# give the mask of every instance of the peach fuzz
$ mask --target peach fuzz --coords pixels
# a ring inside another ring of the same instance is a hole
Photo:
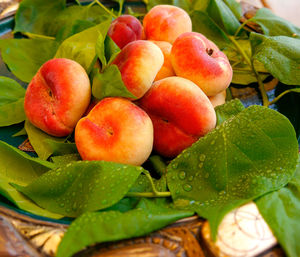
[[[31,123],[45,132],[54,136],[61,137],[69,135],[72,131],[90,103],[91,93],[90,81],[86,72],[82,66],[76,62],[72,60],[61,58],[52,59],[43,64],[31,81],[27,88],[25,96],[24,105],[25,112],[28,119]]]
[[[175,73],[172,66],[171,61],[171,57],[170,57],[172,45],[170,43],[163,41],[151,41],[155,44],[160,48],[164,56],[164,61],[163,65],[156,76],[154,81],[155,81],[168,77],[175,76]]]
[[[78,123],[75,130],[75,142],[78,150],[83,160],[102,160],[116,162],[125,164],[140,165],[147,160],[152,150],[153,142],[153,125],[147,113],[130,101],[123,98],[105,98],[98,103],[90,112],[87,116],[81,119]]]
[[[143,28],[141,22],[135,17],[131,15],[121,15],[112,22],[107,33],[110,37],[118,46],[121,50],[125,45],[133,41],[142,39],[143,35]]]
[[[171,61],[174,69],[177,76],[183,77],[192,81],[202,89],[207,96],[213,96],[225,90],[230,84],[232,77],[232,68],[225,54],[219,50],[215,44],[200,33],[191,32],[189,33],[184,33],[177,38],[172,47],[171,54]]]
[[[150,10],[146,15],[143,20],[143,24],[145,35],[148,40],[162,41],[166,41],[172,44],[178,36],[183,33],[192,31],[192,23],[190,18],[188,14],[182,9],[178,7],[169,5],[157,5]]]
[[[164,62],[164,57],[162,52],[159,47],[152,42],[144,40],[138,40],[130,43],[123,48],[112,63],[118,66],[124,83],[128,90],[134,95],[138,98],[141,98],[148,90],[151,86],[158,72],[161,68]]]
[[[151,88],[139,102],[139,106],[147,112],[153,122],[154,132],[154,150],[165,157],[174,157],[198,140],[202,136],[203,136],[214,128],[216,124],[216,115],[213,107],[208,98],[197,85],[186,79],[179,77],[169,77],[155,82]]]
[[[210,96],[209,99],[212,104],[214,107],[224,104],[226,100],[226,90],[223,91],[214,96]]]

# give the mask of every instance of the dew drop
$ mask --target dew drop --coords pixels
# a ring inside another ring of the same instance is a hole
[[[172,166],[173,169],[177,169],[178,165],[177,163],[174,163]]]
[[[139,181],[138,184],[141,185],[144,183],[141,181]]]
[[[192,190],[192,186],[189,184],[184,184],[183,187],[184,190],[188,192]]]
[[[204,177],[207,178],[209,177],[209,173],[205,173]]]
[[[223,190],[219,192],[220,197],[221,196],[226,194],[226,192],[227,191]]]
[[[191,181],[189,182],[193,181],[194,177],[195,176],[191,176],[188,178],[188,181]]]
[[[105,199],[101,201],[102,204],[106,204],[107,202],[107,200]]]
[[[272,172],[272,170],[268,170],[265,172],[270,173]]]
[[[62,203],[61,202],[60,207],[64,207],[65,205],[66,204]]]
[[[203,167],[203,162],[199,163],[198,167],[201,168]]]
[[[205,159],[206,157],[204,154],[200,154],[199,159],[202,163]]]
[[[172,176],[172,180],[175,180],[177,178],[174,176]]]
[[[183,180],[186,178],[186,173],[183,171],[182,171],[178,173],[178,177]]]

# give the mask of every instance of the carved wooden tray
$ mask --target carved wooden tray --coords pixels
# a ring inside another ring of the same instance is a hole
[[[196,216],[181,220],[163,229],[144,237],[120,241],[121,242],[99,244],[80,252],[75,256],[92,256],[135,257],[139,256],[156,257],[171,257],[232,256],[240,257],[261,256],[285,256],[283,252],[253,203],[249,203],[226,215],[219,229],[217,242],[212,242],[210,238],[209,226],[206,221]],[[31,256],[35,257],[48,256],[54,256],[58,245],[68,226],[68,221],[58,221],[36,216],[18,209],[7,202],[4,198],[0,198],[0,256]],[[10,30],[13,25],[13,15],[18,6],[19,0],[0,0],[0,37],[5,38],[12,37]],[[232,88],[233,97],[238,97],[248,104],[258,103],[259,99],[254,88],[236,89]],[[0,140],[4,140],[15,146],[19,145],[26,139],[20,137],[12,139],[9,137],[20,129],[17,125],[12,128],[0,128]],[[257,8],[243,2],[243,7],[245,11],[244,20],[255,13]],[[0,75],[13,77],[1,60],[0,61]],[[263,6],[260,1],[256,1],[257,7]],[[135,10],[143,6],[134,5]]]

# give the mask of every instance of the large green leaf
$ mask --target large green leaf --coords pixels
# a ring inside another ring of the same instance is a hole
[[[75,6],[70,6],[64,10],[57,16],[56,21],[53,25],[59,26],[59,30],[56,36],[60,41],[67,38],[86,29],[101,23],[109,18],[110,16],[103,8],[98,5],[91,5],[83,6],[73,5]]]
[[[211,0],[206,10],[210,17],[226,32],[231,35],[232,35],[236,32],[240,25],[239,21],[229,7],[221,0]]]
[[[274,235],[289,257],[296,257],[300,256],[300,186],[300,165],[298,168],[293,179],[289,182],[287,186],[277,191],[267,194],[255,201],[258,208],[265,221],[267,222],[273,232]]]
[[[120,164],[111,162],[97,161],[80,161],[78,162],[72,162],[58,169],[52,170],[44,174],[27,186],[14,185],[15,187],[35,202],[40,206],[50,211],[71,217],[75,217],[87,211],[92,211],[106,208],[116,203],[122,199],[132,186],[144,168],[133,166]]]
[[[193,27],[193,31],[201,33],[211,40],[221,49],[227,48],[231,43],[225,32],[211,19],[207,13],[200,11],[193,11],[190,16],[192,21]]]
[[[217,120],[217,125],[219,125],[230,118],[234,117],[236,115],[245,109],[245,108],[239,99],[235,99],[225,103],[225,104],[218,106],[215,108]]]
[[[1,53],[3,60],[8,66],[10,70],[16,77],[25,82],[30,82],[32,78],[36,73],[42,64],[48,60],[54,57],[56,51],[58,47],[58,43],[56,41],[48,39],[0,39],[0,45]]]
[[[25,186],[30,183],[44,173],[49,170],[55,167],[55,165],[49,162],[43,161],[39,159],[31,157],[25,153],[13,147],[0,140],[0,193],[17,206],[21,209],[30,212],[34,214],[51,218],[60,218],[63,216],[56,214],[52,213],[38,206],[22,194],[18,192],[15,188],[10,185],[10,183],[17,183]]]
[[[14,31],[17,32],[33,32],[31,33],[46,35],[51,36],[55,36],[58,30],[57,26],[55,23],[55,19],[60,12],[66,8],[66,0],[23,0],[20,4],[15,17],[15,26]]]
[[[201,139],[181,154],[169,164],[167,176],[169,188],[176,205],[195,210],[201,216],[209,220],[213,237],[216,237],[217,227],[225,214],[240,205],[271,191],[281,188],[290,180],[294,173],[298,157],[298,145],[294,130],[288,119],[276,111],[260,106],[251,106],[224,122],[213,131]]]
[[[297,27],[288,21],[276,15],[269,9],[265,8],[260,8],[256,13],[256,15],[250,20],[260,25],[265,35],[272,36],[286,36],[291,37],[300,38],[300,28]]]
[[[128,90],[124,84],[121,74],[117,66],[115,65],[110,65],[101,73],[98,72],[98,71],[94,73],[93,81],[92,86],[92,94],[95,98],[100,99],[111,96],[112,97],[124,97],[132,99],[136,99],[136,97],[129,91]]]
[[[234,0],[223,0],[225,3],[229,8],[238,20],[242,17],[243,13],[241,6],[241,5],[238,1]]]
[[[55,55],[56,58],[66,58],[71,59],[77,62],[83,66],[89,74],[91,70],[95,60],[96,60],[96,51],[95,49],[97,40],[100,34],[105,37],[111,22],[110,18],[105,21],[95,26],[85,30],[70,37],[65,40],[59,47]]]
[[[146,199],[141,200],[136,209],[124,213],[116,211],[111,211],[96,213],[85,213],[77,219],[71,224],[58,248],[56,257],[68,257],[90,245],[98,243],[142,236],[159,229],[179,219],[193,215],[193,212],[173,209],[166,205],[159,205],[154,201]]]
[[[253,58],[263,63],[265,67],[274,77],[279,79],[283,83],[290,85],[300,85],[300,71],[299,67],[300,61],[300,39],[292,38],[284,36],[273,36],[275,37],[261,35],[256,33],[251,33],[250,38],[251,44],[252,46]]]
[[[7,126],[18,123],[24,121],[26,117],[24,111],[24,106],[23,108],[24,102],[25,90],[22,86],[12,79],[0,76],[0,126]]]
[[[41,130],[30,123],[30,121],[26,120],[25,123],[25,129],[27,133],[30,142],[35,151],[41,159],[46,160],[47,160],[49,156],[53,154],[53,148],[51,147],[51,143],[52,141],[57,142],[61,142],[61,143],[65,141],[65,138],[59,138],[51,136]],[[50,142],[50,143],[47,142],[51,141]]]

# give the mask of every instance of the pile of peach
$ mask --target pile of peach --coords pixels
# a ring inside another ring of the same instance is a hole
[[[123,15],[113,21],[107,35],[120,47],[121,51],[112,63],[119,68],[124,84],[131,93],[136,96],[136,100],[114,97],[106,98],[97,103],[87,116],[82,118],[91,101],[91,88],[88,76],[83,68],[76,62],[66,59],[53,59],[47,62],[42,66],[29,85],[25,97],[25,111],[28,118],[34,125],[49,134],[60,137],[68,135],[75,129],[75,143],[83,160],[103,160],[136,165],[141,165],[149,156],[152,150],[166,157],[174,157],[214,128],[216,124],[216,115],[213,106],[225,102],[225,91],[232,79],[232,69],[226,56],[220,51],[216,45],[200,33],[192,32],[192,23],[188,14],[178,7],[166,5],[160,5],[151,9],[144,18],[143,25],[135,17],[128,15]]]

